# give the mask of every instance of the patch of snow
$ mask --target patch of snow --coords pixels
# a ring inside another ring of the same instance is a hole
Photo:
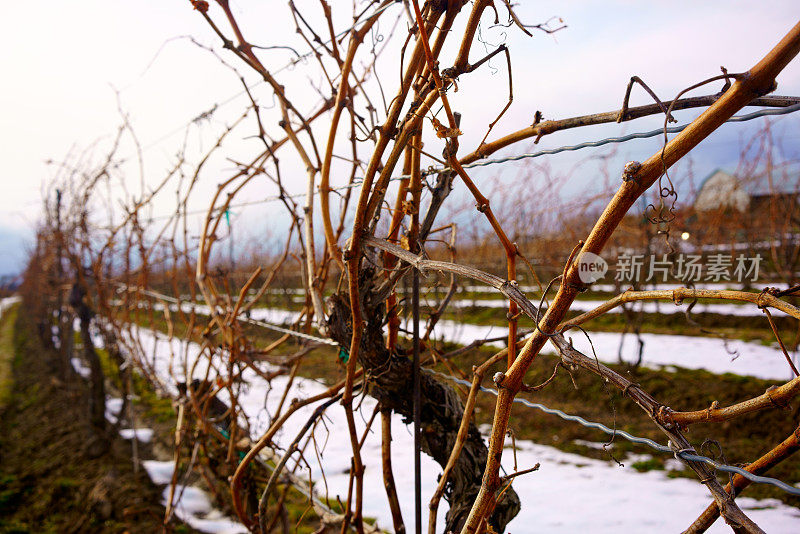
[[[541,465],[537,472],[520,477],[514,483],[515,490],[521,495],[528,497],[520,514],[509,525],[508,532],[516,533],[531,530],[525,526],[536,525],[536,531],[560,533],[585,531],[594,533],[635,532],[682,532],[712,501],[706,489],[695,480],[682,478],[669,479],[663,471],[652,471],[641,473],[627,467],[621,468],[612,462],[590,459],[533,443],[518,441],[518,468],[524,469],[539,461]],[[742,507],[748,509],[748,515],[767,532],[788,534],[797,531],[800,511],[790,506],[741,497],[736,500]],[[722,520],[718,520],[708,532],[730,532]],[[669,514],[663,514],[665,503],[669,506]]]
[[[642,365],[651,368],[661,368],[665,366],[677,366],[692,369],[703,369],[717,374],[732,373],[743,376],[751,376],[764,379],[785,381],[794,378],[781,350],[758,343],[733,340],[724,342],[718,338],[644,333],[640,335],[644,345]],[[575,347],[591,358],[595,354],[601,362],[616,363],[619,349],[622,343],[622,361],[633,363],[638,359],[639,346],[635,336],[612,332],[588,332],[591,342],[580,331],[574,330],[566,333],[567,338],[572,338]],[[435,337],[465,345],[477,339],[486,339],[507,334],[507,329],[502,327],[469,324],[441,319],[434,330]],[[543,348],[543,353],[555,354],[555,349],[549,344]],[[505,342],[496,342],[494,346],[501,348]]]
[[[664,461],[664,467],[666,471],[680,471],[686,468],[685,464],[681,461],[675,458],[669,458]]]
[[[3,312],[15,304],[21,301],[21,297],[15,295],[15,296],[8,297],[0,299],[0,317],[2,317]]]
[[[127,440],[136,439],[140,442],[147,443],[151,441],[153,436],[153,430],[148,428],[128,428],[124,429],[120,429],[119,433],[122,438]]]
[[[72,366],[76,373],[85,379],[89,379],[91,375],[91,370],[80,358],[74,357],[70,359]]]
[[[742,290],[744,284],[732,282],[707,282],[699,281],[695,283],[695,287],[699,289],[720,290],[725,289]],[[459,288],[459,292],[483,293],[498,293],[497,289],[487,286],[481,286],[471,285]],[[648,284],[645,286],[647,290],[668,290],[686,287],[686,284],[668,283],[660,283],[656,284]],[[612,293],[616,293],[618,290],[614,284],[594,284],[590,287],[590,291]],[[751,289],[759,291],[767,287],[773,287],[786,285],[779,282],[773,282],[771,283],[755,283],[751,284]],[[539,293],[539,286],[527,285],[520,285],[519,289],[524,292],[529,293]],[[632,286],[621,284],[621,292]]]
[[[54,324],[51,328],[51,338],[53,345],[56,350],[60,350],[61,346],[61,340],[59,334],[59,330]]]
[[[180,512],[179,515],[204,515],[210,512],[212,508],[211,504],[205,493],[198,488],[190,486],[177,486],[175,494],[181,496],[180,501],[175,505],[176,509]],[[168,496],[169,488],[166,488]]]
[[[627,464],[631,464],[639,462],[646,462],[653,459],[653,455],[648,454],[627,453],[622,463]]]
[[[663,368],[671,366],[706,370],[716,374],[729,373],[771,380],[788,380],[793,377],[792,372],[779,348],[775,346],[769,347],[759,343],[734,340],[724,342],[720,339],[708,337],[645,333],[640,335],[644,345],[642,366],[653,368]],[[577,348],[589,356],[593,356],[592,345],[599,360],[608,363],[616,363],[621,343],[623,361],[631,363],[637,362],[639,347],[635,336],[612,332],[589,332],[592,341],[591,345],[579,330],[566,334],[573,339]],[[440,320],[434,330],[434,337],[464,345],[478,339],[484,339],[506,335],[507,329],[497,326],[476,325],[449,320]],[[276,308],[253,308],[251,312],[251,318],[277,324],[289,324],[297,320],[300,313]],[[755,307],[727,304],[716,304],[715,312],[737,315],[746,315],[751,308],[758,311]],[[648,302],[643,304],[654,305],[658,304],[665,310],[680,310],[671,303]],[[582,306],[587,302],[591,302],[584,308],[591,309],[598,303],[589,301],[576,301],[574,305]],[[178,354],[183,350],[179,344],[173,343],[172,354]],[[554,354],[555,350],[548,343],[542,352]],[[493,346],[500,348],[504,347],[504,342],[494,342]],[[793,358],[796,364],[800,363],[798,355],[794,353]],[[200,312],[209,308],[197,306],[196,310]],[[705,310],[697,305],[696,312]]]
[[[725,341],[710,337],[643,333],[641,337],[644,345],[642,366],[653,368],[663,368],[671,366],[706,370],[716,374],[731,373],[770,380],[788,381],[793,375],[780,349],[763,345],[759,343],[736,340]],[[622,361],[633,363],[637,361],[639,348],[635,336],[612,332],[588,332],[591,339],[591,344],[580,331],[575,330],[565,334],[573,339],[574,345],[588,356],[593,356],[592,345],[599,361],[616,364],[619,348],[622,343]],[[507,329],[499,326],[477,325],[442,319],[438,322],[432,335],[436,338],[464,345],[478,339],[485,339],[507,335]],[[297,312],[266,308],[257,308],[251,311],[263,320],[275,323],[289,323],[297,318]],[[549,344],[543,349],[543,353],[555,354],[555,349]],[[505,342],[496,342],[491,344],[501,349]],[[410,329],[410,324],[403,324],[404,328]]]
[[[765,315],[755,304],[711,303],[709,304],[696,304],[692,309],[692,314],[708,313],[731,316],[761,317]],[[685,301],[679,305],[667,301],[640,301],[628,304],[629,309],[634,312],[669,314],[683,313],[691,302]],[[508,308],[508,301],[504,299],[463,299],[451,301],[450,306],[455,309],[472,307],[493,308]],[[602,300],[575,300],[570,307],[570,311],[587,312],[592,310],[607,302]],[[775,316],[787,316],[787,314],[779,310],[771,308],[770,312]],[[623,313],[620,305],[606,313],[616,314]]]
[[[213,507],[210,499],[204,491],[198,488],[189,486],[177,486],[175,494],[181,496],[180,500],[175,506],[175,515],[193,528],[202,532],[217,534],[247,534],[248,530],[241,524],[226,517]],[[170,488],[166,486],[162,495],[162,501],[165,507],[169,498]]]
[[[588,448],[600,450],[612,449],[614,447],[613,443],[602,442],[598,442],[580,439],[574,439],[573,442],[574,443]]]
[[[226,516],[213,507],[212,502],[207,493],[200,489],[192,486],[178,485],[175,490],[174,512],[176,516],[196,530],[213,534],[233,534],[248,533],[247,529],[240,523]],[[142,464],[155,485],[166,485],[162,493],[162,503],[166,508],[170,495],[170,484],[173,476],[174,462],[168,461],[144,460]],[[142,430],[137,429],[137,433]]]
[[[196,487],[179,485],[175,489],[175,498],[179,499],[174,505],[174,511],[176,516],[195,529],[204,532],[216,534],[233,534],[248,533],[247,529],[241,524],[225,516],[219,511],[214,508],[210,499],[206,492]],[[147,460],[142,463],[154,484],[159,485],[167,485],[162,492],[162,503],[165,507],[170,497],[170,489],[168,485],[171,481],[173,473],[174,462],[164,461]]]
[[[169,484],[172,478],[174,465],[174,462],[168,461],[144,460],[142,464],[154,484],[159,485]]]
[[[105,414],[107,420],[113,424],[116,424],[117,420],[117,416],[121,410],[123,401],[121,398],[111,397],[106,397],[106,410]]]

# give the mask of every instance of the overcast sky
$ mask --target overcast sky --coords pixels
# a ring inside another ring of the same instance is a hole
[[[184,127],[202,112],[222,103],[210,122],[199,126],[191,139],[200,146],[209,132],[221,128],[244,109],[246,102],[239,79],[210,54],[180,36],[190,35],[238,65],[221,47],[206,24],[185,0],[70,0],[33,0],[6,3],[0,27],[3,117],[0,177],[0,274],[17,269],[21,260],[19,235],[30,235],[40,216],[42,185],[55,174],[45,160],[63,160],[70,151],[82,151],[98,140],[110,140],[120,122],[116,90],[145,150],[146,180],[158,181],[184,137]],[[664,100],[696,81],[718,74],[722,64],[732,72],[748,69],[800,19],[800,2],[794,1],[692,1],[519,2],[518,13],[526,22],[537,23],[558,15],[569,27],[551,36],[536,32],[530,39],[515,29],[491,28],[486,15],[485,48],[507,41],[511,51],[514,70],[515,104],[494,132],[507,132],[529,125],[536,109],[551,119],[618,109],[630,75],[640,75]],[[492,65],[463,81],[452,101],[464,116],[463,130],[477,133],[462,140],[463,153],[471,151],[502,104],[507,88],[504,61],[493,61]],[[303,53],[283,2],[256,0],[231,0],[252,41],[264,45],[294,44]],[[693,157],[700,173],[734,163],[743,139],[757,126],[727,126],[701,145]],[[660,117],[626,124],[595,127],[542,139],[540,148],[659,127]],[[777,94],[800,95],[800,61],[796,60],[779,76]],[[798,119],[788,118],[778,123],[787,152],[798,151]],[[625,147],[617,159],[644,159],[659,147],[656,140]],[[339,30],[347,27],[353,2],[331,1]],[[275,71],[293,57],[289,51],[261,52],[264,62]],[[285,79],[310,85],[302,66],[282,72]],[[318,1],[298,1],[311,20],[318,20]],[[391,6],[380,30],[385,36],[401,6]],[[312,109],[316,98],[311,90],[299,93],[304,109]],[[241,154],[253,154],[258,145],[244,141],[234,149]],[[253,90],[262,104],[270,102],[270,92],[262,85]],[[552,158],[553,166],[574,164],[574,157]],[[636,89],[633,104],[649,103],[645,94]],[[527,144],[507,150],[509,155],[532,148]],[[397,63],[395,54],[386,58],[387,70]],[[484,53],[480,44],[474,48],[472,60]],[[576,180],[577,185],[594,179],[589,174]],[[689,121],[695,113],[683,113],[678,118]],[[393,93],[395,76],[385,84]],[[241,67],[250,83],[257,79]],[[398,36],[405,32],[405,21],[401,21]],[[266,187],[251,194],[270,194]],[[476,174],[489,180],[490,171]],[[703,92],[717,92],[718,84]],[[453,58],[446,53],[443,65]]]

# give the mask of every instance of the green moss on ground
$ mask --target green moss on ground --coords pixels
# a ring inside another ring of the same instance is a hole
[[[18,305],[14,305],[5,310],[0,317],[0,414],[2,414],[4,407],[10,400],[13,384],[13,379],[12,372],[15,358],[15,354],[13,342],[14,335],[14,326],[16,321]]]

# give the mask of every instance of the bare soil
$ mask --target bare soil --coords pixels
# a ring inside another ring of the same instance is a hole
[[[15,320],[12,344],[14,351],[11,374],[13,382],[7,404],[1,409],[0,430],[0,533],[74,533],[122,533],[195,532],[183,524],[163,525],[164,509],[160,504],[161,492],[150,480],[143,468],[136,474],[133,469],[130,443],[113,437],[109,451],[98,458],[89,454],[88,394],[85,383],[77,376],[63,382],[56,377],[56,353],[43,347],[27,314],[22,312],[5,316],[1,322]]]

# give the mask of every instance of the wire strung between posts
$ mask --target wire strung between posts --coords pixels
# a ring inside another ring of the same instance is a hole
[[[289,329],[276,324],[240,316],[237,320],[275,331],[311,341],[338,347],[340,345],[333,340],[319,337]],[[158,299],[173,303],[181,306],[185,305],[189,306],[194,310],[200,307],[199,305],[156,292],[136,287],[131,287],[121,283],[116,283],[119,287],[129,291],[136,291],[145,295]]]
[[[664,134],[664,128],[654,130],[634,133],[623,136],[605,138],[600,140],[562,146],[530,153],[519,154],[502,158],[481,160],[462,166],[466,168],[474,168],[535,158],[544,156],[613,144],[618,144],[637,139],[643,139],[655,137]],[[733,116],[725,122],[746,122],[762,117],[788,114],[800,111],[800,103],[783,108],[776,109],[772,108],[760,110],[749,114]],[[253,201],[249,201],[232,204],[228,208],[242,207],[273,202],[285,199],[305,198],[306,193],[299,193],[290,195],[277,195]],[[331,188],[331,191],[338,192],[360,186],[363,182],[363,177],[356,177],[351,184]],[[437,167],[421,171],[423,176],[435,175],[450,169],[448,167]],[[686,125],[667,128],[667,134],[679,133],[690,125]],[[397,181],[410,178],[410,174],[391,177],[389,181]],[[196,210],[191,212],[185,212],[184,215],[207,213],[208,210]]]
[[[224,210],[222,207],[214,208],[211,213],[221,213],[228,209],[259,205],[280,201],[286,199],[298,199],[307,197],[307,193],[297,193],[293,194],[283,194],[268,196],[258,200],[238,202],[229,204]],[[206,214],[210,211],[207,209],[200,209],[184,211],[167,215],[154,216],[147,219],[150,221],[169,219],[178,216],[186,216],[193,215]],[[329,188],[333,192],[340,192],[360,186],[363,182],[363,178],[356,178],[352,183],[342,186]],[[403,177],[391,178],[392,181],[397,181]]]
[[[245,317],[239,317],[238,320],[244,322],[286,334],[288,334],[300,338],[328,345],[339,347],[338,343],[330,339],[319,337],[289,329],[270,323]]]
[[[738,467],[718,462],[708,457],[684,451],[676,451],[668,446],[660,444],[650,439],[636,436],[625,431],[612,429],[601,423],[589,421],[580,416],[568,414],[560,410],[548,407],[539,403],[535,403],[523,398],[514,398],[513,402],[557,416],[565,420],[577,423],[585,427],[600,430],[610,435],[618,435],[634,443],[646,445],[658,451],[672,454],[685,461],[701,462],[709,465],[715,469],[721,471],[738,474],[755,483],[769,484],[793,495],[800,496],[800,489],[775,478],[757,475]],[[425,369],[425,372],[466,386],[472,386],[471,382],[433,370]],[[494,389],[480,386],[479,390],[497,396],[498,392]]]
[[[630,134],[618,137],[612,137],[597,141],[580,143],[575,145],[568,145],[540,151],[501,158],[477,161],[463,166],[465,168],[473,168],[539,157],[545,155],[550,155],[568,151],[574,151],[590,147],[599,147],[607,144],[622,143],[635,139],[642,139],[655,137],[664,134],[664,129],[660,128],[655,130]],[[790,106],[776,109],[772,108],[732,117],[725,122],[744,122],[767,116],[789,114],[800,110],[800,103]],[[692,123],[680,126],[670,127],[665,130],[669,135],[681,132]],[[427,171],[432,174],[442,172],[445,168]]]

